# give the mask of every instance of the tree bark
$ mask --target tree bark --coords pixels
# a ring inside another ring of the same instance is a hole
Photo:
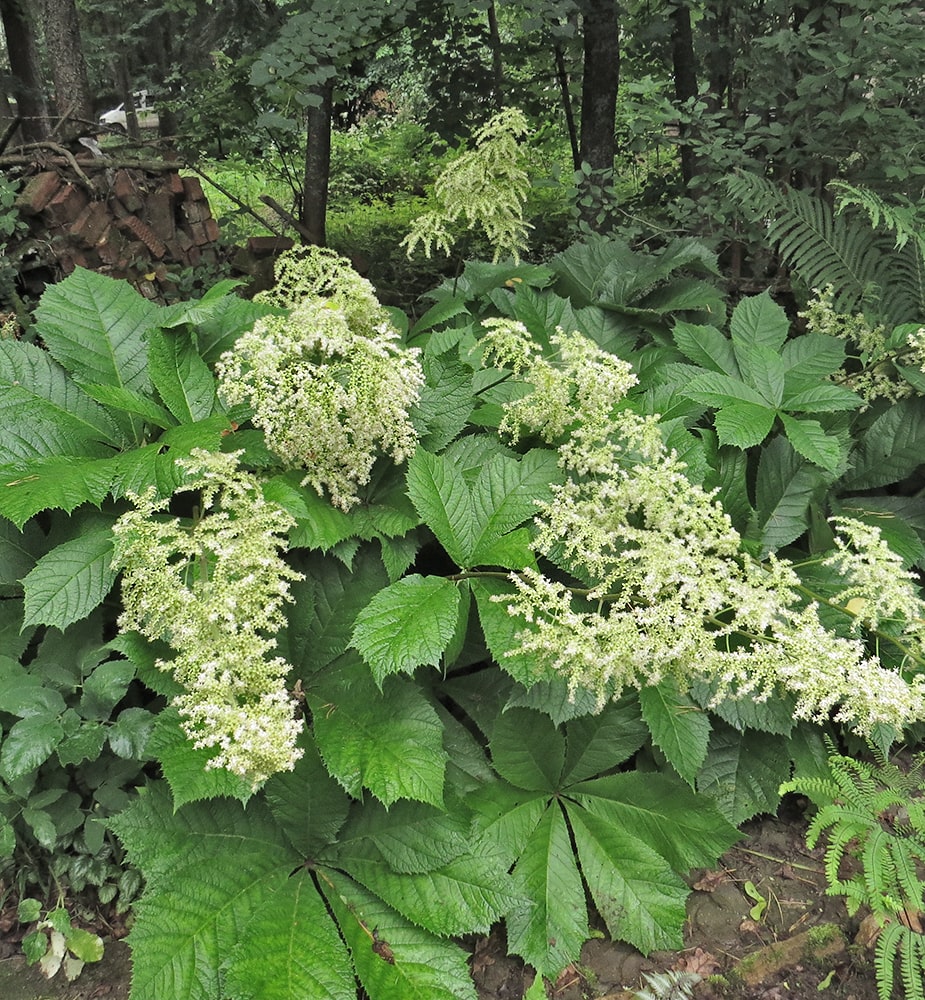
[[[596,172],[612,170],[615,153],[615,138],[614,123],[620,68],[619,28],[616,3],[612,0],[582,0],[584,62],[581,105],[580,156]]]
[[[678,0],[671,9],[670,16],[672,28],[672,56],[675,96],[680,106],[690,103],[698,96],[697,70],[694,49],[690,10],[687,0]],[[685,185],[689,185],[693,177],[698,173],[697,160],[691,141],[692,135],[691,126],[682,120],[680,127],[680,148],[682,175]]]
[[[332,108],[333,101],[334,76],[314,91],[320,99],[320,103],[307,109],[306,118],[306,142],[301,210],[300,214],[301,232],[307,242],[320,246],[326,245],[326,214],[330,168]]]
[[[34,26],[29,17],[27,6],[19,0],[0,0],[0,15],[6,39],[8,56],[12,73],[15,80],[13,95],[17,100],[18,115],[22,118],[21,129],[24,142],[41,141],[49,136],[48,108],[45,100],[44,85],[36,42]]]
[[[581,164],[578,136],[575,122],[569,85],[569,79],[566,67],[563,49],[559,41],[554,41],[554,51],[557,82],[560,92],[570,146],[574,171],[579,171]]]
[[[501,111],[503,103],[504,78],[500,36],[494,0],[489,0],[487,11],[487,16],[489,28],[489,42],[491,51],[492,69],[492,100],[496,110]]]
[[[94,122],[94,116],[75,0],[44,0],[45,12],[45,41],[53,78],[58,115],[83,122]],[[80,133],[81,127],[76,122],[58,131],[66,139]]]

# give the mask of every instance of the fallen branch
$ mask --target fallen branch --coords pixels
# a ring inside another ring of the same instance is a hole
[[[294,216],[283,208],[270,195],[261,195],[258,199],[269,207],[282,219],[286,222],[301,236],[310,243],[315,243],[314,238],[307,228],[302,225]]]
[[[245,212],[257,220],[260,224],[268,229],[277,237],[285,237],[285,233],[275,228],[249,206],[238,198],[226,188],[193,163],[186,161],[185,166],[195,172]]]

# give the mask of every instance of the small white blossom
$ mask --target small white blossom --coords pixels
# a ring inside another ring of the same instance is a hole
[[[190,524],[164,514],[170,500],[157,500],[153,491],[131,498],[135,506],[115,523],[114,567],[122,570],[123,611],[119,627],[136,630],[149,639],[164,639],[178,652],[174,660],[157,662],[160,669],[171,672],[186,691],[175,700],[185,731],[197,747],[219,748],[208,766],[225,768],[258,785],[276,771],[291,769],[301,754],[295,743],[303,722],[296,720],[284,683],[290,666],[279,657],[267,657],[276,644],[272,636],[285,624],[284,605],[289,599],[289,583],[302,577],[284,562],[278,551],[293,520],[288,514],[264,499],[258,480],[237,468],[237,456],[196,451],[180,462],[189,477],[180,492],[200,490],[203,513]]]

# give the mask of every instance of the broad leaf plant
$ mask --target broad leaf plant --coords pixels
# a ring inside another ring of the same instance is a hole
[[[355,998],[358,982],[373,1000],[475,998],[460,937],[506,924],[508,948],[550,980],[576,959],[590,932],[589,900],[612,936],[646,951],[680,946],[689,870],[710,865],[738,838],[737,824],[777,806],[780,783],[819,768],[825,734],[860,735],[885,748],[925,717],[923,609],[915,569],[925,562],[925,508],[906,483],[920,464],[925,404],[914,390],[893,407],[855,392],[845,342],[824,329],[797,334],[767,294],[739,302],[726,322],[710,253],[692,242],[627,262],[627,248],[594,240],[544,265],[469,264],[413,328],[328,250],[293,251],[281,261],[278,287],[249,303],[223,283],[199,301],[160,308],[121,283],[80,269],[44,294],[28,338],[0,341],[0,531],[4,654],[0,659],[0,853],[58,849],[69,837],[124,852],[146,883],[132,931],[133,999]],[[127,764],[121,779],[103,777],[111,760]]]

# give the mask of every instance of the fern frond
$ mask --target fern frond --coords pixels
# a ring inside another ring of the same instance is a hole
[[[868,188],[855,186],[843,181],[833,181],[828,184],[829,189],[837,193],[836,211],[840,213],[853,206],[858,207],[867,213],[873,228],[890,230],[895,236],[895,249],[901,249],[910,241],[920,245],[925,253],[925,239],[920,232],[920,221],[914,208],[910,205],[905,206],[886,203],[880,195]]]
[[[904,1000],[925,1000],[925,937],[904,927],[905,933],[901,942],[901,961],[900,966],[901,978],[906,996]]]
[[[925,852],[920,845],[916,845],[913,841],[903,838],[896,840],[893,848],[895,874],[897,882],[905,900],[905,905],[919,911],[925,909],[923,901],[923,890],[925,886],[921,880],[916,860],[925,858]]]
[[[862,877],[871,908],[875,914],[893,915],[902,908],[902,903],[891,891],[897,884],[896,866],[891,848],[893,839],[884,829],[874,828],[864,841],[862,856]]]
[[[890,923],[883,927],[877,941],[875,955],[875,967],[879,1000],[890,1000],[894,976],[894,969],[895,959],[906,930],[898,921]]]

